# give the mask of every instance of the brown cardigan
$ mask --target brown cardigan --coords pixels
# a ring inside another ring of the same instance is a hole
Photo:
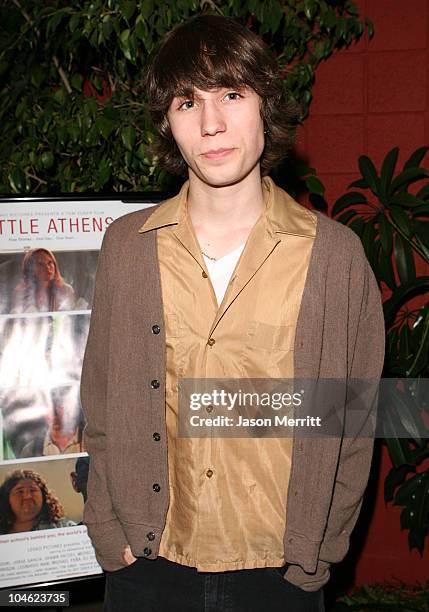
[[[139,234],[139,229],[155,208],[151,208],[122,216],[107,229],[100,254],[90,329],[83,367],[81,387],[82,404],[87,420],[85,443],[91,458],[87,500],[84,516],[97,558],[104,569],[113,571],[125,566],[121,553],[128,542],[135,556],[157,557],[169,501],[165,408],[165,342],[160,280],[155,231]],[[296,331],[294,350],[294,372],[296,378],[380,378],[384,356],[384,324],[379,289],[358,237],[349,229],[318,212],[317,230],[304,289]],[[284,539],[285,560],[291,564],[285,575],[288,580],[309,591],[318,589],[329,580],[329,564],[341,561],[348,551],[350,535],[359,513],[371,463],[373,441],[365,438],[303,438],[294,440]]]

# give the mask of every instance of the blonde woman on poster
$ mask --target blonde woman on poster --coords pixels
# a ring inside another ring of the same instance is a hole
[[[22,313],[65,310],[73,310],[75,303],[75,294],[73,288],[65,282],[62,276],[56,259],[53,253],[47,249],[40,248],[30,250],[25,254],[22,264],[22,281],[15,287],[13,299],[12,313]]]

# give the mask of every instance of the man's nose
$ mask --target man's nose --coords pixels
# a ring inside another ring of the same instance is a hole
[[[226,129],[226,123],[222,111],[214,101],[206,101],[203,106],[201,114],[201,136],[210,135],[214,135],[219,132],[224,132]]]
[[[22,495],[23,499],[31,499],[33,495],[30,489],[24,489]]]

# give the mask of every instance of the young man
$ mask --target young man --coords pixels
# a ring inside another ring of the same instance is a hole
[[[178,385],[182,378],[379,378],[384,357],[384,326],[378,288],[359,241],[351,230],[298,204],[264,174],[289,151],[294,117],[283,97],[275,63],[257,37],[232,20],[208,15],[191,19],[169,33],[152,59],[147,79],[149,101],[159,133],[158,156],[165,168],[189,177],[178,195],[152,208],[121,217],[107,230],[100,256],[91,323],[82,376],[82,401],[87,420],[85,439],[91,461],[84,520],[106,576],[106,611],[244,611],[323,611],[323,586],[328,580],[330,564],[343,560],[360,508],[371,461],[372,441],[364,438],[187,438],[178,436]]]
[[[56,387],[51,390],[51,410],[45,416],[46,428],[34,436],[23,448],[20,454],[21,457],[33,457],[84,452],[82,437],[83,421],[80,409],[79,392],[79,385],[77,384]]]

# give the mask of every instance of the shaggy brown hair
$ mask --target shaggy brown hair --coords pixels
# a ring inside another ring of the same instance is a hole
[[[179,96],[192,97],[194,87],[205,90],[221,87],[235,88],[249,85],[261,98],[261,115],[264,122],[265,136],[265,146],[261,159],[261,171],[265,175],[286,156],[293,145],[298,117],[298,108],[286,99],[275,59],[265,47],[263,41],[245,27],[230,18],[212,15],[198,15],[177,26],[167,34],[150,58],[145,83],[149,101],[149,108],[158,133],[158,141],[151,149],[159,158],[159,162],[168,172],[187,176],[187,166],[173,138],[166,114],[174,97]]]

